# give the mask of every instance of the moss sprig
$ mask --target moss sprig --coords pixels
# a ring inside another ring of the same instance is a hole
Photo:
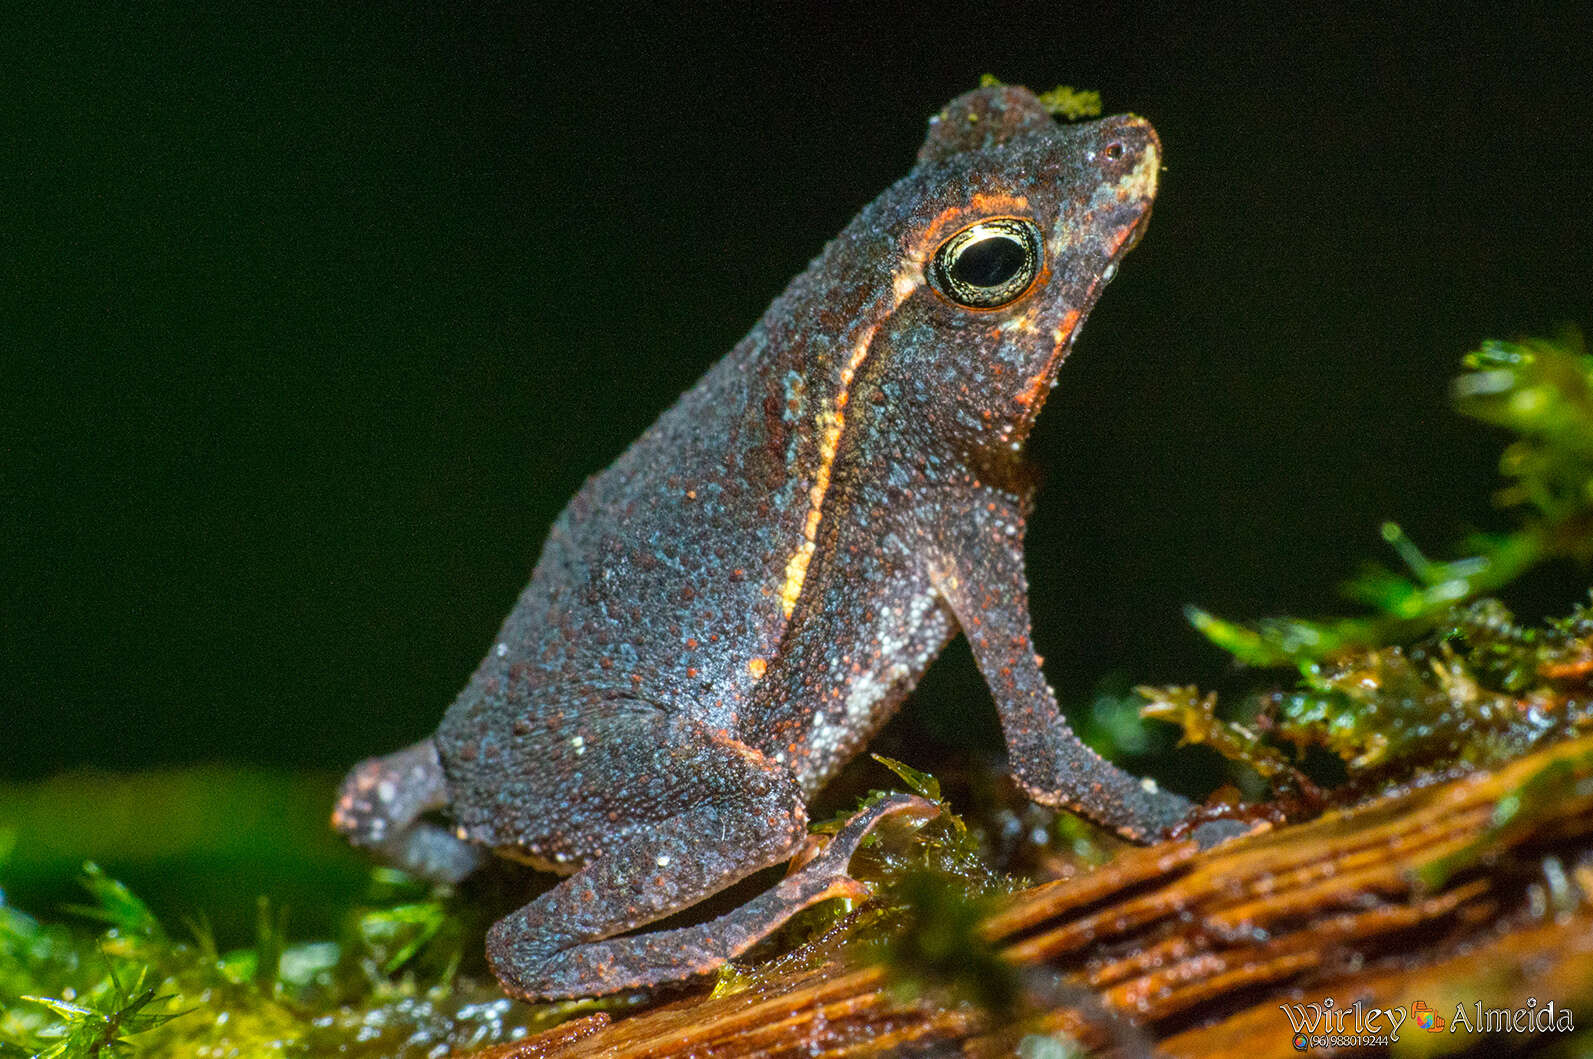
[[[1569,332],[1557,340],[1489,341],[1463,359],[1464,372],[1450,386],[1455,406],[1465,416],[1509,430],[1515,435],[1500,458],[1500,471],[1507,480],[1494,502],[1518,514],[1518,528],[1506,533],[1474,535],[1465,541],[1457,558],[1430,561],[1396,523],[1385,523],[1381,535],[1403,562],[1405,573],[1373,564],[1342,586],[1345,596],[1373,610],[1372,615],[1323,622],[1281,616],[1247,624],[1223,620],[1195,606],[1185,611],[1193,626],[1246,665],[1266,667],[1309,666],[1348,652],[1413,639],[1446,623],[1455,607],[1494,593],[1533,568],[1551,560],[1569,558],[1585,564],[1593,557],[1593,363],[1578,333]]]

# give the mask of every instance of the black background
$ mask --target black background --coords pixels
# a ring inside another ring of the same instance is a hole
[[[986,73],[1041,89],[1066,81],[1156,122],[1167,158],[1154,224],[1086,328],[1030,448],[1046,479],[1029,546],[1038,643],[1064,699],[1076,703],[1110,671],[1137,681],[1222,681],[1226,663],[1182,622],[1185,601],[1234,617],[1334,608],[1333,582],[1378,550],[1377,523],[1392,516],[1435,552],[1469,527],[1501,523],[1487,504],[1500,439],[1450,412],[1445,387],[1460,355],[1481,340],[1591,324],[1589,21],[1573,16],[1438,16],[1422,23],[1228,9],[1222,20],[1101,5],[868,7],[866,17],[784,5],[687,22],[654,8],[615,17],[538,13],[517,5],[328,6],[250,14],[182,3],[12,17],[0,55],[6,129],[0,214],[0,531],[0,777],[37,777],[83,763],[119,768],[202,761],[335,768],[426,734],[474,664],[526,578],[545,528],[565,500],[746,330],[783,285],[856,210],[909,168],[928,115]],[[989,717],[987,701],[962,657],[938,674],[914,709],[929,718]],[[1514,600],[1527,611],[1566,609],[1587,579],[1564,568],[1539,575]]]

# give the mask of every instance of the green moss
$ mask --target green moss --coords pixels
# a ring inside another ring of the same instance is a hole
[[[980,924],[995,907],[988,895],[967,889],[957,877],[923,868],[906,871],[893,880],[889,895],[896,914],[878,937],[863,939],[874,946],[874,957],[886,967],[891,984],[898,993],[915,998],[930,993],[944,993],[1005,1017],[1015,1012],[1022,996],[1019,971],[980,930]]]
[[[1407,567],[1406,574],[1372,565],[1344,586],[1345,594],[1375,611],[1366,617],[1324,622],[1281,617],[1246,625],[1225,621],[1196,608],[1189,608],[1190,621],[1202,632],[1241,661],[1258,666],[1309,665],[1355,650],[1407,640],[1450,622],[1456,606],[1499,590],[1527,571],[1553,559],[1570,558],[1585,564],[1593,557],[1593,363],[1579,334],[1569,333],[1557,341],[1489,342],[1463,359],[1465,370],[1451,385],[1456,408],[1469,417],[1512,431],[1516,436],[1501,456],[1500,469],[1508,482],[1494,499],[1519,515],[1519,527],[1510,533],[1473,536],[1456,559],[1432,562],[1391,522],[1382,533]]]
[[[1254,666],[1294,668],[1300,680],[1296,690],[1251,695],[1227,718],[1217,716],[1217,698],[1186,687],[1140,689],[1150,703],[1144,713],[1179,725],[1187,742],[1205,743],[1281,792],[1310,791],[1313,785],[1299,767],[1313,747],[1331,753],[1360,784],[1403,778],[1420,769],[1453,764],[1496,765],[1540,744],[1593,728],[1593,697],[1585,694],[1593,667],[1593,613],[1585,606],[1540,627],[1522,626],[1491,594],[1545,561],[1593,559],[1593,363],[1577,335],[1557,341],[1490,342],[1468,356],[1451,392],[1461,413],[1515,433],[1499,463],[1507,482],[1495,501],[1517,515],[1517,528],[1507,533],[1472,537],[1454,560],[1431,561],[1392,523],[1383,532],[1408,572],[1371,567],[1345,586],[1347,594],[1373,611],[1366,616],[1330,621],[1277,618],[1243,626],[1192,609],[1194,626],[1240,661]]]
[[[426,1056],[444,1045],[461,1049],[516,1039],[595,1004],[531,1006],[509,1002],[490,981],[457,977],[467,921],[447,889],[429,890],[396,873],[380,871],[373,876],[372,903],[347,914],[346,927],[337,940],[291,941],[285,912],[261,901],[254,945],[221,953],[204,924],[191,927],[186,938],[169,932],[135,895],[90,864],[82,881],[92,900],[74,911],[91,926],[46,924],[0,902],[0,1055],[98,1056],[119,1055],[315,1055]]]
[[[1081,119],[1099,117],[1103,111],[1102,99],[1098,91],[1077,89],[1066,85],[1059,85],[1047,91],[1038,93],[1036,98],[1053,116],[1066,121],[1077,121]],[[980,88],[1000,87],[1006,84],[994,75],[988,73],[981,75],[979,83]]]
[[[1074,89],[1070,86],[1061,85],[1037,95],[1038,100],[1054,116],[1070,121],[1098,117],[1103,113],[1102,99],[1098,91]]]

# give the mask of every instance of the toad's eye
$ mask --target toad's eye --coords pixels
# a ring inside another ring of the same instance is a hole
[[[978,309],[996,308],[1016,300],[1028,290],[1041,270],[1042,254],[1040,232],[1032,222],[1022,218],[998,217],[986,219],[961,230],[949,237],[936,252],[929,271],[931,283],[938,292],[957,304]]]

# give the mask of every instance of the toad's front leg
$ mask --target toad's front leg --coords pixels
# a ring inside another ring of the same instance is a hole
[[[1042,804],[1071,809],[1136,841],[1148,841],[1182,821],[1193,807],[1187,799],[1120,770],[1087,747],[1064,721],[1054,694],[1045,679],[1032,642],[1022,544],[1024,521],[1019,499],[996,489],[979,487],[960,500],[945,501],[936,518],[930,565],[933,583],[953,611],[997,705],[1014,777],[1032,798]]]
[[[613,803],[655,807],[655,818],[623,827],[596,858],[546,893],[493,925],[488,935],[488,958],[506,991],[525,999],[554,999],[605,994],[681,980],[714,969],[751,947],[803,908],[831,896],[862,896],[867,890],[846,875],[847,860],[871,828],[883,817],[897,813],[931,814],[936,810],[922,800],[901,794],[858,813],[819,855],[767,892],[738,909],[699,926],[614,937],[693,905],[749,874],[794,856],[806,837],[806,809],[794,775],[743,744],[692,725],[669,751],[675,775],[689,782],[671,785],[669,806],[658,801],[658,778],[639,768],[634,791],[620,778],[605,794]],[[635,743],[641,761],[657,760],[659,725],[646,726],[648,740]]]

